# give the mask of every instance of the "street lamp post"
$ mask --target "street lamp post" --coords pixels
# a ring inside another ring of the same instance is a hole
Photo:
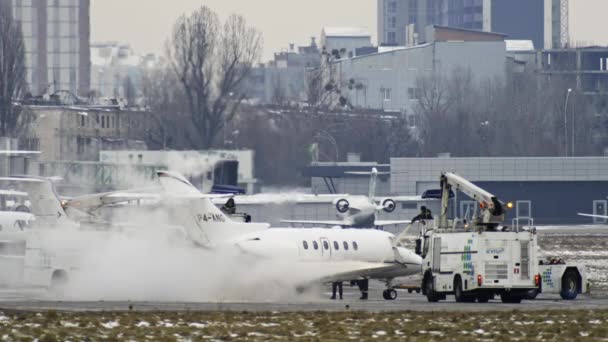
[[[568,151],[567,136],[568,138],[567,131],[567,108],[568,100],[569,96],[572,91],[572,89],[568,87],[565,101],[564,112],[564,152],[566,157],[568,155]]]
[[[574,105],[573,104],[573,109],[571,112],[571,156],[573,156],[574,158],[575,152],[575,117],[576,101]]]

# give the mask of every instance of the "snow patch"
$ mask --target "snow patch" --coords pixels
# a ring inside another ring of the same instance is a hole
[[[107,321],[109,322],[101,323],[101,326],[107,329],[112,329],[117,327],[121,325],[116,321]]]
[[[68,321],[61,321],[61,324],[63,327],[72,328],[80,326],[76,323]]]

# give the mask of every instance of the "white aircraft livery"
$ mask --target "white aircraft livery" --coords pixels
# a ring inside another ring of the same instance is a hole
[[[421,267],[421,258],[411,251],[395,244],[394,236],[387,232],[372,229],[270,228],[266,223],[247,223],[233,222],[212,203],[207,196],[201,193],[180,174],[159,170],[158,175],[166,196],[165,202],[179,224],[183,226],[192,241],[204,248],[234,247],[248,260],[253,259],[261,261],[270,259],[287,260],[294,263],[294,269],[303,269],[297,266],[306,265],[306,275],[296,271],[283,277],[297,278],[299,285],[306,286],[320,282],[378,279],[385,281],[388,289],[383,293],[384,299],[396,299],[396,292],[392,287],[392,280],[398,277],[419,274]]]

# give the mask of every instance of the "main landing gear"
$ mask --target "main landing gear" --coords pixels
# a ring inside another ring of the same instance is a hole
[[[395,300],[397,297],[397,291],[394,289],[390,288],[383,291],[382,295],[385,300]]]

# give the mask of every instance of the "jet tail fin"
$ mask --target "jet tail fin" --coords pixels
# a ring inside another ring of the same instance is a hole
[[[234,222],[211,202],[210,198],[217,197],[216,195],[208,195],[200,193],[194,186],[178,173],[166,171],[159,171],[157,174],[169,201],[175,219],[179,224],[183,226],[191,240],[198,245],[205,247],[211,247],[219,243],[225,242],[248,233],[267,229],[270,225],[263,223],[248,223]]]
[[[377,168],[374,167],[371,172],[349,171],[344,173],[346,174],[363,175],[370,175],[370,179],[368,192],[368,196],[370,203],[375,203],[375,199],[376,189],[377,178],[379,174],[390,174],[385,172],[379,173],[377,169]]]
[[[22,176],[13,176],[15,177],[0,178],[0,180],[5,181],[14,182],[22,189],[27,192],[31,202],[32,214],[36,217],[36,221],[41,227],[71,225],[76,223],[69,219],[55,190],[55,187],[51,179],[42,177]]]

